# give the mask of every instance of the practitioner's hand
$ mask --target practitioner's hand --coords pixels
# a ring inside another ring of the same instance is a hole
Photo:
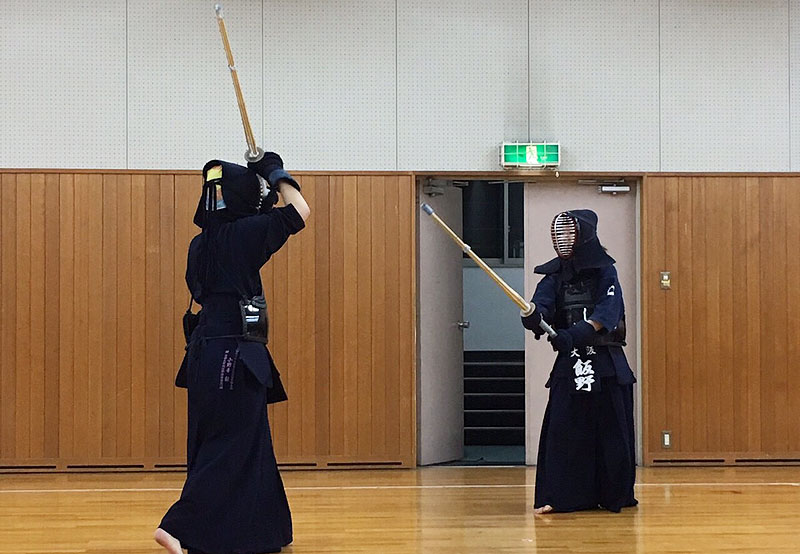
[[[541,328],[540,323],[542,320],[542,315],[537,308],[533,313],[528,316],[521,316],[521,320],[523,327],[533,332],[537,341],[543,335],[545,331]]]
[[[590,345],[596,332],[593,326],[584,320],[567,329],[559,329],[556,337],[548,337],[554,348],[558,351],[564,353],[570,353],[576,346],[579,347]]]
[[[553,337],[548,336],[548,339],[551,343],[554,349],[559,352],[568,353],[572,351],[574,342],[572,336],[569,332],[569,330],[558,330],[557,336]]]
[[[265,152],[263,157],[259,160],[255,162],[248,162],[247,166],[263,178],[268,180],[268,177],[273,170],[278,169],[283,169],[284,166],[282,158],[276,153],[272,152]]]
[[[268,182],[271,189],[278,190],[278,184],[283,180],[299,191],[300,187],[299,183],[284,169],[283,160],[277,153],[271,152],[266,152],[262,158],[256,162],[248,162],[248,167],[254,171]]]

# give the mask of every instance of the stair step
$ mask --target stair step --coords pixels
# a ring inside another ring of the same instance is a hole
[[[474,428],[501,427],[520,427],[524,429],[525,425],[525,410],[466,410],[464,416],[464,423],[465,427]]]
[[[523,446],[525,441],[525,351],[464,351],[464,443],[468,446]]]
[[[524,360],[517,361],[466,361],[463,363],[467,366],[510,366],[517,367],[525,365]]]
[[[525,393],[472,393],[464,395],[464,406],[465,410],[503,410],[507,409],[514,410],[525,410]]]
[[[524,364],[524,350],[518,351],[464,351],[464,362],[478,362],[487,361],[491,362],[512,361],[522,361]]]
[[[516,377],[525,379],[525,368],[524,363],[520,364],[506,363],[489,363],[484,362],[473,364],[465,364],[464,369],[464,377]]]
[[[525,432],[524,428],[508,427],[494,427],[490,428],[465,428],[464,433],[464,439],[465,445],[524,445],[525,439]]]
[[[466,394],[475,393],[517,393],[524,394],[525,390],[525,383],[524,379],[513,377],[481,377],[477,378],[464,378],[464,391]]]

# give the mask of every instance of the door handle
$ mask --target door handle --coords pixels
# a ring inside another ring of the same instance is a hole
[[[470,326],[470,322],[468,321],[459,321],[456,323],[458,327],[459,328],[463,330],[464,329],[468,329]]]

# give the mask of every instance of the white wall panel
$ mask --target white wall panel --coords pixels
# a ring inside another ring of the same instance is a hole
[[[790,21],[790,81],[791,95],[790,100],[791,130],[790,141],[791,171],[800,171],[800,0],[791,0],[789,9]]]
[[[499,170],[499,147],[502,141],[527,140],[527,0],[509,0],[501,3],[460,0],[448,2],[432,2],[424,0],[398,0],[398,170]]]
[[[0,112],[3,121],[0,131],[0,167],[39,168],[112,168],[125,166],[125,0],[56,2],[44,0],[4,1],[0,4]]]
[[[658,170],[658,1],[609,0],[601,2],[589,0],[531,0],[530,27],[531,134],[534,140],[560,141],[562,169],[575,170],[619,171]]]
[[[129,168],[199,169],[208,159],[219,158],[243,164],[246,144],[229,70],[214,11],[214,3],[190,0],[150,1],[128,0],[129,84]],[[262,14],[261,3],[244,0],[229,0],[224,3],[224,17],[248,112],[257,142],[261,146],[262,96]]]
[[[523,351],[525,347],[525,330],[519,322],[519,309],[480,267],[463,267],[463,319],[470,322],[470,327],[463,331],[465,351],[510,350]],[[525,272],[523,268],[504,267],[506,268],[494,268],[498,275],[515,290],[519,292],[523,292]]]
[[[661,0],[661,13],[662,171],[786,171],[790,169],[788,22],[787,0],[724,0],[698,2],[694,0]]]
[[[288,168],[331,170],[396,170],[395,29],[395,0],[332,0],[324,1],[269,0],[265,2],[264,27],[265,120],[264,125],[265,146],[283,155]]]

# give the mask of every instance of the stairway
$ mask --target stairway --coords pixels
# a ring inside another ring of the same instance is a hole
[[[464,351],[464,358],[464,442],[465,446],[490,445],[525,445],[525,380],[524,351]]]

